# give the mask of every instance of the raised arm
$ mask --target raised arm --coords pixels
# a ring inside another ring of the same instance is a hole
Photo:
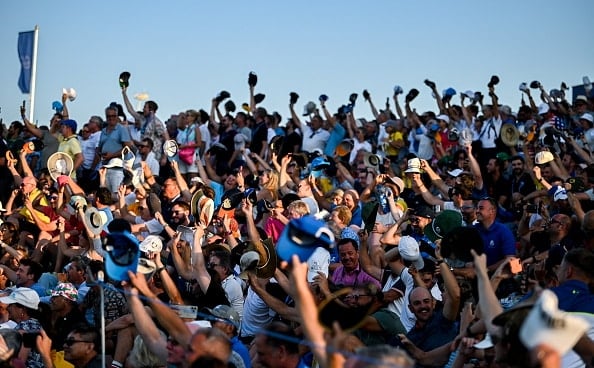
[[[457,319],[461,296],[460,288],[457,281],[448,264],[444,261],[439,252],[439,245],[436,250],[436,257],[438,260],[440,273],[444,281],[445,291],[447,294],[447,298],[445,298],[445,302],[443,312],[444,317],[451,321],[455,321]]]
[[[135,325],[139,334],[149,349],[162,360],[166,360],[168,354],[166,346],[168,341],[159,333],[159,330],[153,320],[144,307],[138,296],[138,290],[135,288],[129,288],[128,293],[125,294],[128,301],[128,306],[134,320]]]
[[[26,109],[24,105],[21,105],[20,109],[21,117],[24,123],[25,127],[30,133],[36,137],[36,138],[41,139],[43,135],[42,131],[29,121],[26,117]]]
[[[404,119],[405,117],[405,115],[404,115],[398,99],[398,93],[394,93],[393,95],[393,99],[395,107],[396,113],[399,119]]]
[[[295,125],[300,129],[302,129],[302,123],[294,109],[294,104],[290,102],[289,107],[292,119]]]
[[[202,249],[202,239],[204,235],[204,231],[202,227],[198,226],[194,232],[194,244],[192,248],[192,267],[202,291],[205,295],[212,280],[211,277],[206,268],[206,261],[203,254]]]
[[[253,272],[248,272],[249,282],[250,280],[250,286],[255,293],[272,309],[277,313],[284,319],[296,322],[301,322],[302,320],[299,314],[295,308],[290,307],[285,303],[281,300],[273,296],[266,291],[265,287],[262,286],[257,277]]]
[[[147,302],[153,311],[160,325],[168,331],[170,336],[182,346],[188,346],[190,342],[192,335],[191,331],[189,330],[182,319],[178,316],[176,312],[160,301],[155,293],[151,291],[146,282],[145,276],[142,274],[136,274],[128,270],[128,274],[131,284],[138,289],[139,292],[145,296]]]
[[[374,119],[377,119],[379,115],[379,114],[372,100],[372,99],[370,95],[366,100],[368,101],[371,111],[374,117]]]
[[[376,279],[380,281],[382,277],[383,273],[383,269],[378,265],[374,264],[369,254],[369,251],[367,241],[361,241],[360,247],[359,258],[360,263],[363,270]]]
[[[127,87],[122,87],[122,94],[123,100],[127,110],[135,119],[140,120],[142,119],[142,115],[136,112],[129,99],[127,95]]]
[[[465,145],[469,162],[469,166],[470,170],[473,175],[475,182],[475,189],[481,190],[484,186],[481,172],[480,167],[478,162],[472,153],[472,148],[471,144]]]
[[[423,169],[429,176],[431,180],[433,185],[439,189],[441,193],[445,196],[447,196],[449,191],[449,187],[438,174],[434,171],[426,160],[422,159],[421,160],[421,169]]]

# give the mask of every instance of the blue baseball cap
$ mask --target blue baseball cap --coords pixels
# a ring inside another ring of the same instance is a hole
[[[62,120],[60,123],[60,125],[65,125],[69,127],[70,127],[73,132],[76,132],[77,128],[77,123],[75,120],[69,119],[65,119],[67,120]]]
[[[285,227],[276,245],[277,254],[283,260],[290,262],[292,255],[297,254],[301,262],[306,262],[318,246],[326,249],[333,248],[335,239],[334,235],[324,222],[317,219],[313,216],[309,215],[297,219],[291,220]]]
[[[127,231],[121,232],[112,232],[107,235],[107,240],[104,246],[104,248],[107,254],[105,258],[105,266],[107,274],[111,279],[118,281],[129,281],[128,272],[129,271],[137,272],[140,251],[139,250],[139,242],[134,235]]]

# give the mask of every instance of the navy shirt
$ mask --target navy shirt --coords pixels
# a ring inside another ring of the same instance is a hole
[[[567,312],[581,312],[594,314],[594,294],[590,293],[587,283],[577,280],[567,280],[558,286],[550,289],[555,293],[558,299],[558,308]]]

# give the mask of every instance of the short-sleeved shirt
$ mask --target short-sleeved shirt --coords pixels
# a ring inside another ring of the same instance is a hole
[[[326,144],[330,137],[330,133],[324,129],[320,128],[314,131],[308,125],[303,125],[302,129],[303,133],[302,150],[310,153],[315,151],[324,152]]]
[[[455,321],[451,321],[444,317],[442,309],[436,309],[426,325],[422,328],[413,327],[406,336],[415,346],[424,351],[429,351],[453,341],[458,332],[458,326]]]
[[[487,266],[490,266],[505,258],[507,256],[516,256],[515,240],[514,236],[508,227],[496,221],[487,229],[480,223],[475,225],[475,228],[478,229],[484,244],[484,250],[487,257]]]
[[[338,266],[333,273],[330,280],[334,285],[340,285],[346,287],[350,287],[363,285],[371,283],[375,285],[379,288],[381,288],[379,281],[364,271],[359,264],[353,271],[349,271],[345,270],[343,265]]]
[[[76,135],[73,135],[67,138],[63,138],[59,145],[58,149],[59,151],[67,154],[71,158],[74,163],[75,161],[75,155],[82,154],[82,150],[81,145]],[[76,179],[76,172],[74,169],[71,174],[72,178]]]
[[[98,147],[100,153],[113,153],[118,151],[122,149],[125,142],[129,142],[131,138],[130,137],[128,129],[118,124],[114,129],[108,132],[107,128],[104,128],[101,133]]]
[[[330,135],[325,147],[323,154],[330,157],[334,157],[336,148],[341,141],[345,138],[346,133],[344,127],[338,122],[336,122],[333,128],[330,132]]]
[[[406,331],[398,316],[394,313],[385,308],[382,308],[371,315],[371,317],[375,318],[380,326],[382,327],[382,331],[369,331],[361,329],[356,330],[355,334],[366,346],[370,346],[383,344],[387,344],[392,337],[401,334],[405,334]]]

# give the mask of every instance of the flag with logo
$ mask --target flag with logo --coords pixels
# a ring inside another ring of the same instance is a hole
[[[30,93],[32,72],[33,55],[34,47],[34,31],[29,31],[27,32],[20,32],[18,39],[18,53],[21,65],[21,69],[19,78],[18,85],[22,93],[26,94]]]

